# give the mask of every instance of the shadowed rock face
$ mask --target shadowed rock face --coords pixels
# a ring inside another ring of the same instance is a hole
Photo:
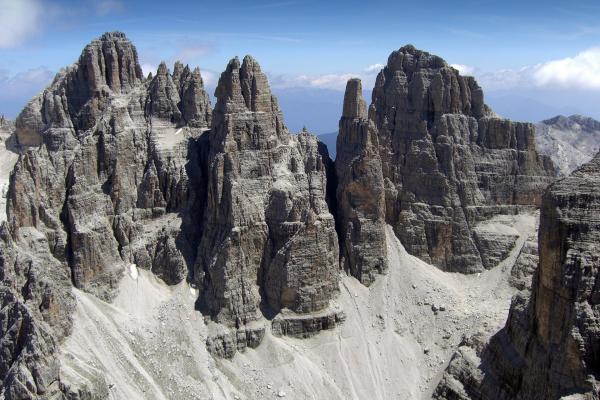
[[[337,189],[338,223],[340,237],[342,266],[363,283],[370,284],[376,279],[376,273],[383,273],[387,268],[387,249],[385,237],[385,198],[381,159],[379,153],[377,133],[372,122],[368,120],[366,105],[363,99],[361,82],[357,79],[348,80],[344,101],[344,108],[337,140],[337,155],[335,163],[338,183]]]
[[[321,154],[315,137],[304,132],[297,136],[290,135],[285,126],[275,98],[271,94],[266,78],[255,60],[247,56],[241,65],[237,58],[231,61],[221,76],[216,90],[217,102],[213,116],[208,163],[208,197],[205,230],[198,252],[200,256],[194,279],[203,287],[203,305],[216,320],[232,326],[238,327],[261,318],[261,309],[268,317],[285,308],[300,313],[323,310],[337,293],[338,246],[334,220],[326,201],[328,157]]]
[[[391,54],[385,68],[379,73],[373,92],[373,102],[369,109],[369,119],[375,124],[385,186],[385,207],[386,219],[409,252],[446,270],[462,272],[475,272],[484,269],[479,251],[473,239],[472,228],[476,222],[500,212],[514,213],[522,206],[539,206],[542,191],[553,179],[554,169],[550,161],[536,153],[532,124],[517,123],[495,117],[484,103],[482,90],[472,77],[463,77],[440,58],[408,45]]]
[[[495,335],[487,346],[480,346],[477,357],[467,357],[466,354],[475,353],[469,346],[464,346],[457,352],[436,392],[436,399],[555,399],[578,394],[583,398],[598,398],[600,374],[598,368],[600,364],[600,314],[598,307],[600,297],[599,274],[600,253],[597,244],[600,239],[600,154],[568,177],[553,184],[544,195],[541,209],[539,239],[539,266],[534,277],[531,296],[525,291],[513,301],[508,321],[504,329]]]

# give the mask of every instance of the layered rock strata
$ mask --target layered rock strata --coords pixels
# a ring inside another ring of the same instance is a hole
[[[225,72],[221,75],[216,92],[217,102],[213,115],[208,162],[208,196],[204,235],[200,243],[194,279],[202,288],[201,307],[217,321],[238,329],[265,316],[270,317],[285,309],[304,314],[326,309],[338,291],[338,242],[334,220],[327,203],[327,168],[331,163],[314,136],[304,132],[296,136],[290,134],[284,124],[278,105],[258,64],[248,55],[241,64],[237,58],[230,61]]]
[[[598,368],[600,343],[599,339],[600,313],[598,309],[600,290],[598,283],[600,256],[597,246],[600,236],[600,154],[577,170],[572,175],[553,184],[544,195],[541,209],[539,240],[539,266],[534,275],[531,293],[524,291],[514,299],[506,326],[492,338],[488,344],[466,342],[454,356],[435,394],[436,399],[520,399],[597,398],[600,388]]]
[[[201,167],[203,132],[210,124],[210,107],[199,72],[185,68],[171,76],[163,64],[154,79],[146,81],[142,76],[135,48],[121,32],[107,33],[86,46],[77,63],[60,72],[46,90],[29,102],[17,119],[15,137],[22,152],[11,175],[7,201],[8,224],[4,225],[0,253],[3,288],[2,348],[7,350],[0,363],[0,377],[5,398],[26,398],[48,395],[51,382],[55,391],[59,385],[54,350],[69,330],[72,305],[71,284],[105,299],[111,298],[124,270],[130,263],[151,270],[168,283],[178,283],[188,275],[188,264],[193,264],[200,227],[204,193]]]
[[[362,86],[359,79],[351,79],[347,84],[344,99],[344,105],[336,147],[337,199],[338,228],[340,236],[342,266],[363,283],[370,284],[375,280],[377,273],[383,273],[387,268],[387,250],[385,236],[386,223],[385,218],[385,197],[384,182],[377,133],[373,124],[368,118],[366,104],[362,96]]]
[[[378,149],[385,190],[385,218],[410,253],[445,270],[470,273],[479,271],[492,265],[481,254],[476,244],[473,229],[478,222],[500,213],[516,213],[520,208],[539,206],[543,190],[552,181],[555,174],[551,161],[536,152],[533,125],[513,122],[496,117],[484,103],[482,90],[472,77],[464,77],[440,58],[407,45],[391,54],[386,65],[377,78],[369,111],[369,120],[374,126],[377,140],[373,142]],[[364,150],[357,146],[354,153],[342,154],[347,161],[359,156]],[[344,102],[349,110],[357,107],[360,102],[358,98]],[[338,154],[345,151],[344,138],[338,141]],[[370,187],[377,192],[380,180],[376,179]]]

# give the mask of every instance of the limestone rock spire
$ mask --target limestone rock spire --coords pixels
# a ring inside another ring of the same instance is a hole
[[[342,266],[350,273],[363,283],[368,285],[374,281],[377,273],[384,273],[387,269],[387,258],[384,183],[376,133],[373,123],[367,119],[366,104],[362,95],[362,85],[360,79],[350,79],[347,83],[344,99],[343,113],[339,123],[339,130],[336,147],[337,156],[335,163],[337,178],[338,229],[340,236]]]

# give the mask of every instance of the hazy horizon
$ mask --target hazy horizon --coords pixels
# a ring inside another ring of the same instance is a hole
[[[560,114],[578,113],[600,119],[600,29],[596,24],[600,6],[588,0],[566,6],[555,0],[546,2],[543,7],[531,1],[507,1],[500,5],[484,0],[459,1],[451,5],[441,2],[398,4],[375,1],[366,5],[356,1],[326,3],[284,0],[272,1],[212,3],[184,1],[165,9],[163,2],[110,0],[93,1],[49,0],[0,0],[0,112],[13,119],[29,99],[49,84],[58,70],[75,62],[84,46],[106,31],[122,30],[137,47],[140,61],[145,73],[153,71],[163,59],[171,68],[175,60],[200,67],[209,92],[213,91],[220,73],[232,57],[253,54],[267,74],[274,92],[280,99],[286,120],[291,130],[297,131],[304,125],[318,134],[337,130],[345,82],[350,77],[360,77],[367,92],[371,90],[375,77],[391,52],[408,43],[440,56],[465,74],[475,76],[485,92],[486,101],[497,113],[509,118],[533,122]]]

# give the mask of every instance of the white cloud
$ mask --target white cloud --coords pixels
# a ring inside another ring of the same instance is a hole
[[[461,75],[467,75],[471,76],[475,73],[475,68],[471,66],[462,64],[451,64],[449,65],[457,70],[458,70]]]
[[[292,76],[286,75],[270,75],[269,79],[273,87],[281,88],[300,87],[307,87],[337,90],[344,90],[346,86],[347,81],[352,78],[361,78],[363,89],[369,89],[374,86],[376,74],[386,65],[380,63],[376,63],[366,67],[361,73],[340,73],[314,74],[310,75],[306,74]]]
[[[384,69],[385,65],[380,63],[376,63],[376,64],[369,65],[365,70],[365,72],[379,72],[383,67]]]
[[[539,67],[540,66],[527,66],[516,69],[503,69],[491,72],[485,72],[475,69],[473,74],[476,78],[479,84],[486,90],[500,90],[517,88],[532,87],[534,81],[533,76]]]
[[[154,75],[156,74],[157,70],[157,65],[145,63],[141,64],[142,71],[144,76],[148,76],[149,73],[152,73]]]
[[[38,67],[17,74],[11,77],[6,74],[0,77],[0,92],[4,98],[18,98],[24,95],[32,96],[42,91],[46,85],[50,84],[55,74],[44,67]]]
[[[473,73],[482,87],[486,90],[494,90],[534,88],[549,89],[596,91],[600,90],[600,47],[595,47],[584,51],[572,57],[568,57],[539,64],[510,69],[503,69],[491,72],[486,72],[473,68]]]
[[[178,49],[174,57],[175,59],[183,62],[184,63],[193,61],[212,52],[213,52],[213,46],[209,44],[198,43],[196,44],[189,44],[185,45]]]
[[[216,72],[207,70],[202,70],[201,68],[201,74],[204,84],[205,88],[208,86],[212,87],[216,85],[218,81],[218,76],[219,76]]]
[[[587,89],[592,89],[596,90],[600,89],[600,47],[595,47],[582,52],[573,57],[569,57],[548,62],[540,66],[534,74],[535,81],[538,86],[557,86],[570,88]]]
[[[42,22],[43,10],[42,4],[37,0],[0,0],[0,48],[9,48],[17,46],[39,33]]]
[[[309,87],[339,90],[344,90],[348,79],[357,77],[361,77],[356,74],[345,73],[343,74],[333,74],[311,75],[285,76],[278,76],[270,77],[271,82],[274,87],[284,88],[295,87]]]

